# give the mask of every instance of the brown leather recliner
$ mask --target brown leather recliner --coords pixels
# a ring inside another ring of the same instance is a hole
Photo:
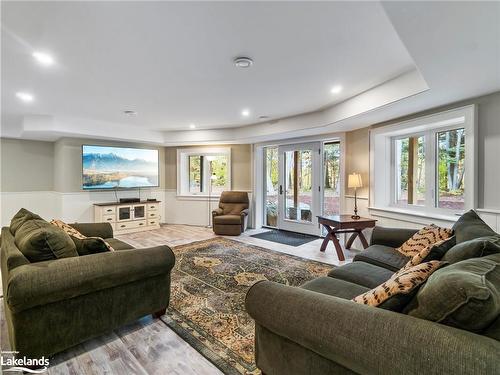
[[[249,204],[248,192],[239,191],[224,191],[221,195],[218,209],[212,211],[213,227],[214,232],[219,235],[239,235],[245,231],[247,225]]]

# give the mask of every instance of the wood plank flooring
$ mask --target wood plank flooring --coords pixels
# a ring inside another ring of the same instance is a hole
[[[134,323],[84,343],[58,354],[52,358],[48,374],[71,375],[115,374],[119,375],[132,374],[180,374],[184,375],[195,374],[201,375],[223,374],[218,369],[176,334],[160,320],[146,317]],[[166,244],[172,247],[183,244],[215,237],[210,228],[181,225],[165,225],[156,230],[122,235],[118,238],[136,247],[148,247]],[[264,230],[249,230],[241,236],[231,238],[246,243],[331,264],[338,265],[351,261],[356,252],[345,250],[346,262],[339,261],[331,243],[324,254],[319,251],[321,239],[296,247],[279,244],[249,236]],[[3,307],[3,301],[0,303],[0,344],[3,351],[9,350],[8,336]]]

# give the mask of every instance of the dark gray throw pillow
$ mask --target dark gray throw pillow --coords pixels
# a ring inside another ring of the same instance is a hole
[[[109,252],[110,251],[105,242],[102,238],[96,237],[89,237],[81,239],[73,236],[70,236],[76,247],[77,252],[80,256],[93,254],[105,252]]]
[[[25,222],[17,230],[15,236],[15,244],[27,259],[31,262],[37,262],[68,257],[78,256],[75,245],[68,234],[61,229],[41,219],[34,219]]]
[[[477,238],[460,243],[454,246],[449,250],[446,253],[442,259],[452,264],[468,259],[481,257],[493,254],[500,253],[500,235],[490,236]]]
[[[16,231],[27,221],[36,219],[41,220],[43,220],[39,215],[35,214],[24,208],[21,208],[15,215],[11,220],[10,226],[9,228],[12,235],[15,236]]]
[[[425,284],[421,287],[416,296],[405,309],[404,312],[412,316],[475,332],[479,332],[489,327],[498,317],[500,313],[500,254],[495,254],[486,257],[470,259],[453,264],[437,271],[431,275]]]
[[[492,236],[496,235],[495,231],[492,230],[477,214],[474,210],[470,210],[461,216],[453,226],[452,228],[454,231],[456,238],[457,244],[477,238],[481,237]]]

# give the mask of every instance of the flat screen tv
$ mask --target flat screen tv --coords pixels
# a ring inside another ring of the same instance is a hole
[[[86,145],[82,145],[82,167],[83,173],[82,184],[83,190],[122,189],[127,189],[159,186],[158,150],[152,149],[147,149]]]

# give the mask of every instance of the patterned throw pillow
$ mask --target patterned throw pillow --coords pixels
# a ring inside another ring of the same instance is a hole
[[[109,251],[115,251],[113,247],[103,239],[100,237],[87,237],[71,226],[60,220],[53,219],[50,223],[60,228],[66,232],[67,234],[76,239],[80,240],[84,240],[88,238],[94,239],[98,241],[102,241],[102,242]]]
[[[452,236],[453,232],[451,229],[439,227],[433,224],[432,224],[421,229],[416,233],[408,240],[399,247],[395,249],[407,257],[413,257],[418,254],[427,247],[449,238]]]
[[[400,294],[407,294],[426,281],[431,274],[447,262],[435,261],[431,261],[429,262],[422,263],[407,269],[402,269],[393,275],[390,279],[378,286],[352,299],[356,303],[364,304],[372,306],[378,306],[391,297]]]

